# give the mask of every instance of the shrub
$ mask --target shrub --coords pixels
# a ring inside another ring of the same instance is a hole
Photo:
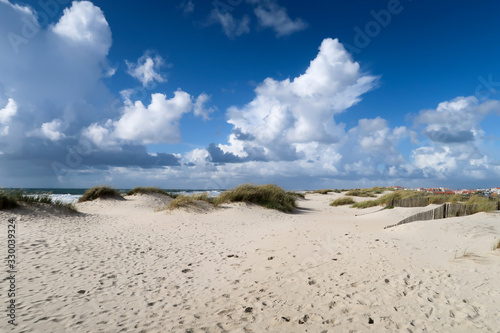
[[[278,210],[284,212],[291,212],[296,206],[296,196],[288,193],[281,188],[274,184],[262,185],[259,186],[250,184],[243,184],[231,190],[226,191],[220,194],[215,203],[217,206],[229,202],[243,202],[256,204],[266,208]]]
[[[120,193],[115,189],[108,186],[95,186],[85,191],[83,195],[78,201],[80,203],[88,201],[92,201],[97,199],[100,198],[104,198],[121,197]]]
[[[127,195],[144,194],[161,194],[169,196],[171,195],[168,192],[157,187],[135,187],[134,189],[130,190],[127,194]]]
[[[330,203],[330,206],[335,206],[348,205],[353,204],[356,202],[350,197],[343,197],[335,200]]]

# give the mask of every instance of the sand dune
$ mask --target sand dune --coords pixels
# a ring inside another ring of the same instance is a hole
[[[347,207],[331,207],[327,204],[339,194],[312,194],[299,202],[300,209],[294,215],[245,204],[232,204],[210,211],[187,212],[183,210],[154,212],[157,207],[171,200],[161,196],[144,195],[128,197],[124,200],[100,200],[76,205],[82,214],[71,216],[21,211],[1,211],[1,221],[15,216],[18,227],[18,325],[14,331],[23,332],[375,332],[499,332],[500,314],[500,251],[493,251],[492,246],[500,236],[500,213],[493,213],[441,220],[411,223],[386,230],[382,228],[426,208],[379,210],[378,206],[361,211]],[[10,331],[10,327],[4,318],[0,323],[0,331]]]

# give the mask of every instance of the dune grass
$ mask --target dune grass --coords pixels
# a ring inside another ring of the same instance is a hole
[[[160,194],[168,196],[171,196],[170,193],[157,187],[135,187],[134,189],[130,190],[127,194],[127,195],[146,194]]]
[[[492,249],[495,250],[500,250],[500,240],[498,240],[494,245]]]
[[[394,191],[390,193],[384,195],[377,199],[360,202],[355,203],[352,207],[354,208],[358,208],[362,209],[382,205],[388,205],[394,200],[407,199],[425,195],[420,192],[416,191],[408,191],[402,190],[404,191]]]
[[[285,191],[277,185],[272,184],[262,185],[244,184],[232,189],[221,193],[215,201],[215,205],[218,206],[224,203],[233,202],[243,202],[256,204],[266,208],[278,210],[284,212],[292,212],[296,206],[297,196]]]
[[[330,192],[334,192],[334,190],[332,189],[322,189],[320,190],[316,190],[311,193],[316,194],[320,194],[325,195],[329,193]]]
[[[352,205],[351,207],[354,208],[362,209],[378,206],[381,204],[377,201],[379,200],[369,200],[367,201],[357,202]]]
[[[183,194],[178,196],[173,200],[171,202],[167,208],[167,209],[171,210],[190,206],[191,205],[195,205],[199,202],[202,201],[207,202],[211,204],[214,204],[214,198],[211,198],[205,191],[205,193],[189,195],[190,196],[186,195]]]
[[[353,189],[355,190],[350,190],[346,193],[344,194],[347,196],[366,197],[377,197],[373,193],[366,189]]]
[[[465,205],[471,205],[473,208],[473,213],[494,211],[493,210],[497,210],[498,204],[496,200],[491,200],[485,197],[476,195],[469,197],[465,197],[461,195],[435,195],[417,191],[401,190],[386,194],[377,199],[354,203],[352,207],[362,209],[377,206],[388,205],[395,200],[418,198],[423,198],[427,199],[428,204],[459,203]]]
[[[100,198],[107,198],[120,197],[121,199],[121,194],[115,189],[111,187],[107,186],[95,186],[85,191],[83,195],[78,201],[80,203],[88,201],[92,201],[97,199]]]
[[[350,205],[355,203],[355,202],[352,197],[343,197],[335,200],[330,203],[330,206],[335,206],[333,207],[344,205]]]
[[[0,210],[5,209],[11,209],[19,207],[21,202],[28,205],[46,204],[59,209],[66,209],[72,212],[77,212],[77,211],[74,205],[69,203],[64,203],[58,200],[54,200],[50,198],[49,194],[44,193],[40,194],[32,194],[30,195],[21,190],[12,191],[0,190]]]

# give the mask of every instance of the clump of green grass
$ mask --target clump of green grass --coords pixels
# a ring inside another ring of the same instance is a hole
[[[50,198],[49,194],[35,194],[29,195],[24,192],[20,190],[12,191],[8,191],[0,190],[0,210],[5,209],[11,209],[19,207],[21,202],[28,205],[45,204],[49,205],[58,209],[66,209],[72,212],[78,212],[73,204],[65,203],[58,200],[54,200]]]
[[[376,197],[375,195],[368,190],[366,189],[355,189],[349,191],[344,195],[348,196],[365,197]]]
[[[210,197],[209,196],[207,192],[199,194],[187,195],[183,194],[178,196],[173,200],[172,200],[167,208],[170,210],[181,208],[185,208],[191,205],[198,206],[196,205],[200,202],[207,202],[211,204],[214,204],[214,199]]]
[[[334,192],[334,190],[330,189],[323,189],[319,190],[316,190],[311,193],[318,194],[320,194],[325,195],[329,193],[330,192]]]
[[[486,197],[477,195],[475,195],[470,197],[466,203],[468,205],[473,205],[473,209],[474,213],[483,212],[488,212],[495,211],[498,207],[498,201],[496,200],[491,200]]]
[[[334,189],[333,192],[336,193],[341,193],[341,191],[337,189]]]
[[[130,190],[127,194],[127,195],[146,194],[160,194],[168,196],[170,196],[170,193],[157,187],[135,187],[134,189]]]
[[[355,202],[352,197],[343,197],[335,200],[330,203],[330,206],[335,206],[333,207],[344,205],[350,205],[355,203]]]
[[[376,206],[378,206],[381,204],[377,201],[379,200],[366,200],[368,201],[363,201],[354,203],[351,207],[354,208],[363,209]]]
[[[80,203],[88,201],[92,201],[97,199],[100,198],[110,198],[117,197],[121,198],[121,196],[119,192],[115,189],[111,187],[107,186],[95,186],[85,191],[83,195],[78,201]]]
[[[243,202],[256,204],[266,208],[278,210],[284,212],[292,212],[296,205],[297,196],[288,193],[278,186],[273,184],[263,185],[244,184],[232,189],[221,193],[215,201],[215,206],[230,202]]]

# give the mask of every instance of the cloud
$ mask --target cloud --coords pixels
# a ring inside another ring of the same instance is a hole
[[[16,115],[18,107],[16,102],[11,98],[9,98],[6,106],[2,109],[0,109],[0,136],[4,136],[9,134],[9,124],[12,118]]]
[[[167,132],[158,135],[159,140],[172,140],[179,137],[178,122],[174,113],[181,109],[184,102],[191,111],[193,102],[188,94],[186,99],[181,92],[169,100],[158,98],[166,118],[156,113],[155,103],[142,108],[153,112],[136,126],[127,121],[141,112],[140,104],[116,99],[103,82],[103,77],[109,77],[110,68],[107,56],[112,43],[111,30],[101,10],[88,1],[74,2],[64,10],[62,17],[52,25],[42,28],[37,21],[37,14],[27,7],[14,6],[6,0],[0,0],[0,34],[9,37],[0,39],[0,129],[0,147],[0,178],[9,182],[11,186],[37,185],[54,186],[60,173],[75,175],[84,178],[94,170],[106,170],[115,166],[131,168],[159,168],[179,166],[179,157],[171,154],[159,153],[155,155],[148,154],[142,143],[152,139],[142,129],[147,126],[150,130],[160,131],[147,121],[152,115]],[[138,126],[137,133],[131,134],[126,130]],[[74,179],[66,178],[66,184],[73,184]],[[156,64],[158,59],[151,55]]]
[[[203,118],[203,120],[209,120],[210,118],[210,114],[214,112],[216,108],[212,107],[206,109],[205,104],[210,101],[211,97],[205,93],[201,93],[196,99],[194,106],[194,112],[195,116],[198,116]]]
[[[189,94],[180,90],[174,92],[174,97],[167,99],[166,95],[157,93],[151,95],[152,100],[149,106],[145,107],[141,101],[132,102],[131,100],[126,100],[125,103],[124,113],[120,119],[114,123],[116,137],[123,140],[129,140],[139,142],[143,144],[154,143],[171,143],[178,142],[180,138],[179,122],[184,113],[191,111],[193,105]]]
[[[288,16],[286,8],[280,6],[273,0],[249,0],[250,3],[256,4],[254,11],[255,14],[258,19],[260,25],[267,28],[271,28],[276,32],[276,36],[280,37],[289,35],[307,28],[307,24],[300,18],[293,20]]]
[[[229,11],[222,11],[214,8],[211,12],[209,19],[209,24],[214,24],[216,23],[221,25],[226,36],[230,38],[234,38],[250,32],[250,19],[248,15],[245,15],[240,19],[235,18]]]
[[[293,160],[301,158],[302,154],[296,150],[296,145],[301,143],[316,142],[331,144],[341,141],[345,134],[344,125],[335,124],[334,115],[339,114],[360,101],[360,96],[376,86],[377,77],[362,74],[358,63],[354,62],[351,57],[337,39],[325,39],[320,46],[318,54],[304,74],[292,80],[277,81],[271,78],[265,79],[255,90],[256,97],[249,103],[240,108],[234,106],[227,109],[228,122],[234,126],[235,131],[230,137],[231,148],[227,146],[220,146],[223,150],[241,157],[249,157],[251,151],[259,159],[266,158],[270,160]]]
[[[432,141],[436,143],[446,143],[444,144],[470,142],[481,137],[484,134],[480,128],[480,123],[488,114],[498,113],[500,109],[500,102],[496,101],[486,101],[481,104],[475,96],[469,97],[458,97],[450,101],[440,103],[435,110],[422,110],[415,118],[415,124],[418,126],[424,125],[423,134]]]
[[[74,1],[70,9],[64,9],[64,13],[60,20],[52,27],[52,31],[57,35],[66,40],[66,42],[78,44],[91,49],[100,54],[107,55],[111,44],[111,32],[108,24],[101,9],[88,1]]]
[[[36,136],[54,141],[58,141],[64,138],[65,138],[65,134],[62,132],[63,124],[61,120],[59,119],[54,119],[53,121],[44,123],[42,124],[41,129],[32,132],[34,136]]]
[[[126,64],[128,68],[127,72],[133,77],[140,81],[144,87],[149,87],[156,82],[161,83],[166,82],[166,79],[159,71],[164,64],[164,61],[162,57],[150,51],[145,53],[138,59],[137,63],[132,63],[126,60]]]
[[[213,143],[211,143],[207,149],[208,154],[209,154],[208,158],[211,162],[216,163],[239,163],[243,161],[243,159],[229,152],[225,152],[220,148]]]
[[[481,102],[474,96],[468,97],[458,97],[452,100],[440,103],[436,109],[424,110],[417,115],[414,120],[416,126],[423,126],[422,134],[430,140],[429,145],[414,149],[411,153],[415,166],[421,169],[426,177],[448,178],[447,177],[475,178],[479,179],[494,174],[493,162],[481,150],[485,133],[481,126],[481,122],[489,115],[500,114],[500,102],[492,100]]]

